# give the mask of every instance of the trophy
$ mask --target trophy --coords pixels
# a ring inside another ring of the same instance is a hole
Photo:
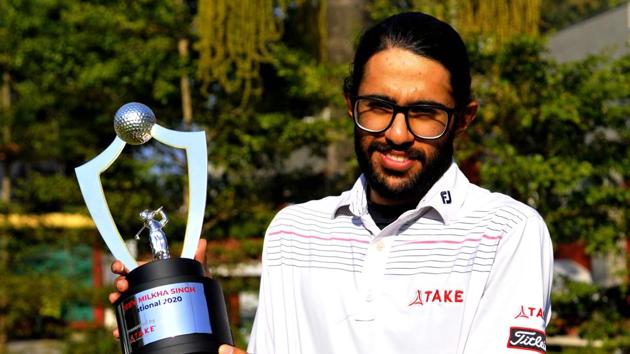
[[[127,278],[130,287],[114,304],[123,354],[217,353],[220,344],[233,344],[231,336],[223,294],[218,282],[204,275],[203,265],[193,259],[201,231],[206,199],[207,177],[207,152],[205,132],[183,132],[166,129],[157,124],[154,113],[145,105],[133,102],[122,106],[115,114],[114,127],[117,135],[112,143],[100,154],[90,161],[75,169],[80,188],[88,209],[101,235],[114,257],[121,261],[129,271]],[[189,208],[181,258],[171,258],[164,229],[169,219],[162,206],[155,210],[147,209],[139,213],[142,229],[134,236],[139,239],[146,228],[148,232],[154,260],[140,266],[129,252],[118,230],[108,207],[99,175],[108,168],[121,153],[126,144],[137,145],[145,143],[152,138],[171,147],[186,149],[188,177]]]

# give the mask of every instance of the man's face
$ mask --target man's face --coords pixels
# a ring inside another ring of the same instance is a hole
[[[382,204],[398,204],[418,201],[447,169],[452,159],[454,134],[453,129],[454,123],[452,118],[446,132],[441,138],[434,140],[424,140],[416,138],[408,129],[403,113],[398,113],[389,128],[381,133],[367,133],[355,127],[355,149],[362,172],[367,176],[370,189],[370,201]],[[358,90],[358,96],[377,96],[402,105],[408,105],[422,103],[436,103],[451,108],[455,107],[448,70],[438,62],[415,54],[405,49],[391,48],[379,52],[371,57],[365,65],[364,75]]]

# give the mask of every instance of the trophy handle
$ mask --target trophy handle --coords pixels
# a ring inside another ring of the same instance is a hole
[[[204,219],[207,188],[207,184],[208,162],[206,136],[204,131],[196,132],[184,132],[167,129],[155,123],[151,130],[152,137],[166,145],[186,150],[188,177],[188,201],[189,201],[187,221],[183,247],[181,257],[194,259],[195,252],[198,244]]]
[[[166,145],[186,150],[188,177],[188,199],[189,203],[187,223],[181,257],[193,259],[200,236],[203,223],[207,188],[207,149],[205,132],[183,132],[171,130],[155,124],[151,129],[151,136]],[[123,262],[129,271],[134,269],[139,265],[128,250],[111,214],[105,196],[100,179],[100,174],[110,167],[111,165],[121,153],[126,143],[117,136],[111,144],[100,154],[93,159],[75,169],[81,191],[89,211],[101,235],[114,257]]]
[[[122,262],[130,272],[139,265],[130,253],[116,226],[108,206],[102,186],[100,178],[100,174],[106,170],[116,159],[121,153],[126,144],[121,138],[115,137],[114,141],[100,154],[88,162],[76,168],[75,171],[81,191],[89,211],[101,235],[114,257]]]

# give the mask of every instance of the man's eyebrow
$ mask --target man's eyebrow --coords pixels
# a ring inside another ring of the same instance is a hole
[[[433,105],[442,106],[446,107],[443,103],[431,100],[417,100],[419,101],[415,101],[408,104],[406,105]]]
[[[402,106],[421,105],[435,105],[444,107],[448,107],[447,106],[440,102],[439,102],[432,100],[428,100],[423,99],[415,101],[414,101],[405,105],[400,105]],[[394,99],[388,96],[380,94],[370,94],[366,95],[362,95],[362,97],[376,98],[379,99],[395,104],[399,105]]]
[[[361,95],[362,97],[375,98],[390,102],[395,104],[396,103],[395,100],[388,96],[380,94],[370,94],[366,95]]]

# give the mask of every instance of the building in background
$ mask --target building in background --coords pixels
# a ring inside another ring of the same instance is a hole
[[[588,55],[604,53],[608,53],[614,57],[619,57],[627,53],[630,42],[630,1],[622,5],[577,23],[559,31],[554,34],[549,38],[548,47],[550,53],[553,58],[559,62],[573,61],[583,59]]]

